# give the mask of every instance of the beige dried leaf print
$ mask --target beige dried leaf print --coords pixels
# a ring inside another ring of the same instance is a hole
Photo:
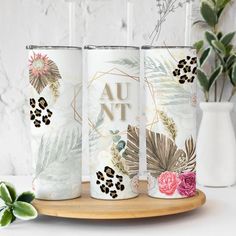
[[[163,124],[166,130],[169,134],[171,138],[175,141],[177,134],[177,128],[175,123],[173,119],[167,115],[164,111],[159,111],[158,113],[159,117]]]
[[[49,86],[53,96],[55,100],[59,97],[60,93],[59,94],[59,89],[60,85],[58,81],[56,81],[51,83],[50,82]]]
[[[178,148],[174,141],[163,134],[153,132],[149,130],[146,130],[146,138],[147,160],[147,168],[150,174],[154,177],[158,177],[162,172],[169,171],[180,173],[189,170],[193,171],[195,167],[195,145],[192,138],[186,140],[185,145],[186,151]]]
[[[39,77],[41,78],[35,77],[33,76],[31,70],[30,73],[30,83],[36,90],[39,94],[43,91],[44,88],[48,85],[48,81],[46,77],[44,76]]]
[[[56,64],[45,55],[43,55],[40,53],[33,53],[29,61],[29,77],[30,83],[36,90],[39,94],[43,91],[45,87],[49,85],[53,95],[56,99],[59,95],[59,87],[60,85],[58,80],[62,78],[60,74],[59,70]]]
[[[121,155],[119,151],[117,149],[115,144],[113,143],[112,147],[111,148],[112,162],[115,167],[124,174],[128,175],[127,167],[124,159]]]
[[[136,175],[138,174],[139,170],[139,128],[138,128],[134,126],[128,125],[127,132],[127,144],[124,157],[126,161],[126,164],[128,168],[128,174],[130,178],[132,178]]]
[[[195,171],[196,165],[196,144],[193,139],[191,135],[191,137],[185,141],[185,147],[187,156],[187,160],[185,168],[183,171]]]

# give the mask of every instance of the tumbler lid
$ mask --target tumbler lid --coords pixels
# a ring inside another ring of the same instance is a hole
[[[53,50],[62,49],[60,50],[75,49],[79,50],[83,49],[81,47],[73,46],[50,46],[34,45],[28,45],[27,44],[26,49],[44,49],[51,50],[49,49]]]
[[[105,46],[98,45],[100,46],[94,45],[87,45],[83,48],[91,50],[94,49],[132,49],[137,50],[140,48],[136,46],[126,46],[110,45],[103,45]]]
[[[143,49],[165,49],[165,48],[170,49],[174,49],[177,48],[175,49],[184,48],[194,49],[194,47],[190,46],[156,46],[148,45],[144,45],[140,48]]]

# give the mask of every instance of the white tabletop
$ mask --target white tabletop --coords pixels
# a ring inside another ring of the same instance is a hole
[[[49,235],[56,236],[85,236],[89,235],[100,236],[117,236],[129,236],[133,235],[138,236],[161,236],[167,235],[180,236],[209,235],[220,236],[236,236],[236,186],[228,188],[210,188],[198,187],[204,191],[207,197],[207,201],[205,205],[199,209],[189,212],[177,215],[153,218],[145,219],[123,220],[116,221],[92,220],[82,220],[40,216],[36,219],[32,221],[20,221],[18,220],[8,227],[0,230],[0,236],[45,236]],[[29,190],[31,186],[31,177],[15,176],[2,176],[0,180],[8,181],[11,182],[17,186],[17,191]]]

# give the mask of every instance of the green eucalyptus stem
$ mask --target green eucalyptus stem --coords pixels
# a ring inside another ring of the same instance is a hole
[[[214,88],[214,100],[216,103],[217,99],[217,89],[218,91],[217,81],[215,81]],[[214,59],[215,69],[217,65],[217,54],[215,51]],[[213,33],[216,34],[217,34],[217,26],[215,25],[212,30]]]
[[[235,95],[236,91],[236,87],[233,87],[232,92],[231,90],[231,94],[228,100],[229,103],[234,95]]]
[[[210,31],[205,32],[205,39],[199,41],[194,44],[197,52],[201,52],[199,61],[200,69],[198,69],[198,79],[203,90],[206,103],[210,100],[214,102],[222,102],[225,92],[225,88],[228,78],[233,86],[230,97],[229,96],[228,101],[231,101],[232,97],[236,94],[236,58],[235,49],[231,43],[236,33],[236,32],[230,32],[226,34],[223,34],[218,27],[221,23],[220,18],[224,10],[231,0],[222,1],[220,0],[207,1],[201,0],[201,4],[200,9],[201,15],[204,21],[209,27]],[[213,60],[212,67],[209,74],[203,67],[204,63],[207,59],[210,54]],[[219,84],[218,80],[222,80],[222,84]],[[204,40],[207,44],[207,47],[204,46]]]
[[[217,99],[217,88],[218,90],[217,85],[217,80],[214,85],[214,100],[216,103]]]
[[[206,90],[204,94],[205,96],[205,101],[208,102],[209,102],[209,94]]]
[[[225,84],[227,78],[224,72],[223,77],[223,82],[220,94],[219,102],[223,101],[222,100],[224,90]]]

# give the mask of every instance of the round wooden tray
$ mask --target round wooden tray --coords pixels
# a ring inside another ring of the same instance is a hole
[[[145,181],[141,181],[140,186],[140,190],[141,194],[137,197],[132,199],[111,201],[105,200],[97,200],[90,197],[89,192],[89,183],[87,182],[83,183],[83,192],[82,197],[70,200],[56,201],[34,200],[33,204],[36,208],[38,210],[39,214],[60,217],[84,219],[120,219],[139,218],[154,217],[175,214],[184,212],[192,210],[197,208],[201,206],[205,203],[206,199],[205,194],[199,190],[197,190],[197,193],[194,197],[182,199],[158,199],[149,197],[146,193],[146,189],[147,185]]]

